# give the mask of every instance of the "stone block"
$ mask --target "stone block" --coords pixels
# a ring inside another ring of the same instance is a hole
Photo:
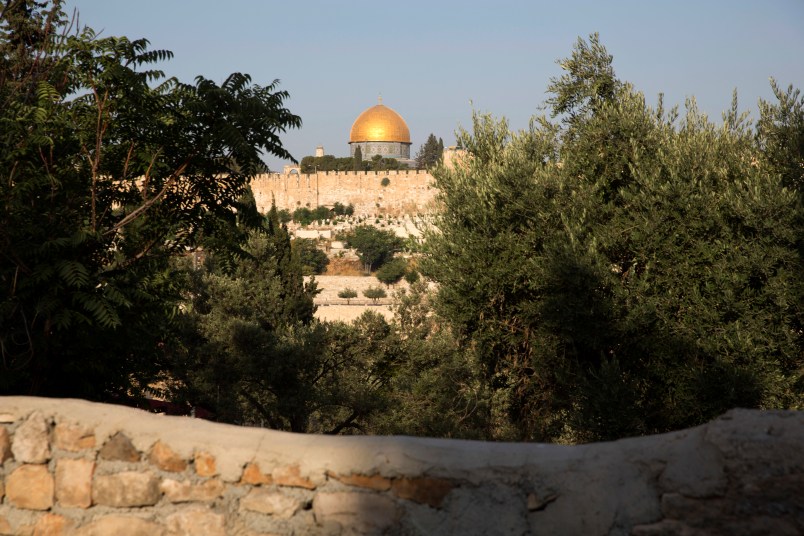
[[[171,479],[164,479],[160,485],[160,489],[167,499],[172,503],[199,501],[206,502],[210,502],[222,496],[225,488],[224,484],[218,479],[208,480],[199,484],[195,484],[189,481],[179,481]]]
[[[165,471],[172,472],[181,472],[185,470],[187,466],[187,462],[183,459],[175,452],[171,448],[158,440],[151,449],[149,456],[149,460],[152,464]]]
[[[13,535],[14,533],[8,520],[4,517],[0,515],[0,535],[5,536],[9,535]]]
[[[99,505],[117,507],[151,506],[157,503],[161,496],[159,478],[149,472],[145,473],[131,471],[115,474],[95,477],[92,493],[93,503]]]
[[[74,521],[61,515],[49,513],[41,517],[36,523],[33,528],[33,536],[66,536],[72,534],[72,529],[74,525]]]
[[[558,495],[554,493],[538,493],[532,492],[527,496],[526,503],[527,510],[531,512],[543,510],[549,504],[555,501],[558,497]]]
[[[330,527],[334,524],[338,525],[344,530],[348,530],[359,533],[380,533],[392,527],[399,521],[399,509],[392,499],[384,495],[356,492],[319,492],[315,497],[313,503],[313,512],[316,523],[323,526]]]
[[[92,505],[92,479],[95,465],[94,461],[85,459],[59,459],[56,466],[55,493],[58,504],[63,507],[88,508]]]
[[[75,452],[94,448],[96,443],[94,430],[77,424],[67,423],[58,423],[54,428],[53,444],[55,448]]]
[[[371,475],[352,474],[346,475],[341,475],[332,473],[328,473],[328,476],[348,485],[380,491],[388,491],[391,487],[391,481],[389,478],[383,477],[377,474]]]
[[[450,492],[454,486],[450,481],[443,479],[424,477],[417,477],[415,478],[399,478],[394,480],[392,484],[393,493],[400,498],[413,501],[422,504],[426,504],[435,508],[440,508],[444,499]]]
[[[272,474],[272,478],[274,483],[281,486],[298,487],[311,490],[316,488],[316,485],[309,479],[300,475],[300,470],[298,465],[292,465],[275,469]]]
[[[286,495],[281,492],[262,488],[253,488],[246,496],[241,499],[240,504],[241,511],[244,510],[271,515],[284,519],[288,519],[294,516],[297,511],[305,504],[300,500]]]
[[[255,462],[249,462],[244,468],[240,483],[251,485],[271,484],[273,481],[271,475],[265,474],[261,471],[259,464]]]
[[[41,413],[37,411],[31,414],[26,421],[17,428],[14,434],[11,448],[14,458],[21,463],[39,464],[46,463],[50,458],[49,431],[49,427],[47,422]]]
[[[661,511],[666,518],[680,520],[689,525],[696,527],[707,526],[721,518],[727,516],[731,508],[726,500],[717,498],[705,499],[689,498],[677,493],[666,493],[661,496]]]
[[[72,533],[72,536],[165,536],[165,528],[160,524],[140,518],[131,516],[113,515],[109,515],[100,518],[80,527]]]
[[[141,456],[139,451],[133,445],[129,438],[121,432],[118,432],[104,444],[99,453],[101,459],[112,461],[138,462]]]
[[[170,515],[166,518],[167,532],[167,536],[226,536],[225,523],[225,516],[206,509],[194,508],[180,511]]]
[[[0,466],[8,459],[12,457],[11,445],[10,436],[8,431],[6,427],[0,425]]]
[[[22,465],[11,472],[6,481],[7,502],[16,507],[31,510],[47,510],[53,506],[54,490],[54,481],[46,465]]]
[[[194,467],[197,475],[204,477],[209,477],[217,474],[216,461],[214,456],[204,451],[195,452],[194,461]]]
[[[688,526],[681,522],[676,520],[666,519],[656,523],[634,526],[631,531],[631,536],[704,536],[704,533]]]

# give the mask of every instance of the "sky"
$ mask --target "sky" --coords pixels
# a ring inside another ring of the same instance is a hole
[[[349,156],[348,137],[353,122],[362,111],[376,104],[378,96],[405,119],[411,132],[412,157],[432,132],[448,146],[454,144],[456,129],[470,127],[473,110],[507,118],[512,131],[526,128],[531,117],[543,113],[549,79],[562,75],[556,60],[569,57],[577,39],[598,31],[601,42],[613,56],[615,74],[645,94],[649,104],[655,105],[658,93],[664,93],[665,106],[680,105],[694,95],[701,110],[717,123],[730,104],[733,89],[737,89],[741,108],[757,117],[757,99],[773,99],[768,78],[804,90],[804,0],[621,0],[488,1],[416,0],[391,2],[355,0],[67,0],[66,12],[78,12],[79,22],[107,36],[147,37],[153,49],[170,49],[175,57],[161,67],[169,75],[190,83],[199,74],[220,83],[232,72],[249,73],[255,83],[264,86],[279,78],[279,88],[290,93],[286,106],[302,118],[303,126],[280,136],[284,146],[297,159],[313,154],[318,144],[335,157]],[[266,156],[270,169],[280,171],[286,162]]]

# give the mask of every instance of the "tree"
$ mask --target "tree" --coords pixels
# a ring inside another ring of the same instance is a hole
[[[370,299],[376,304],[378,300],[386,297],[387,295],[385,291],[382,287],[376,286],[377,287],[371,286],[362,291],[365,297]]]
[[[301,173],[312,173],[334,171],[350,171],[354,169],[355,161],[352,157],[337,158],[332,155],[325,155],[321,157],[306,156],[301,159],[300,166]]]
[[[579,37],[570,57],[556,61],[565,72],[560,78],[551,78],[548,90],[551,96],[546,103],[551,106],[551,111],[553,118],[566,113],[566,121],[571,125],[581,121],[598,112],[606,105],[614,102],[622,85],[615,75],[613,67],[613,58],[600,42],[599,33],[594,33],[589,36],[588,41]]]
[[[328,396],[316,415],[321,421],[321,429],[327,433],[372,433],[371,422],[375,414],[384,412],[388,408],[389,396],[388,387],[395,367],[403,358],[400,352],[400,341],[382,315],[371,311],[366,311],[350,325],[340,322],[326,323],[331,368],[322,375],[322,387]]]
[[[393,256],[394,252],[398,251],[402,246],[402,241],[393,232],[381,230],[369,225],[360,225],[355,227],[345,235],[345,242],[347,246],[356,250],[359,258],[365,268],[366,272],[370,272],[374,268],[382,265]]]
[[[420,148],[416,156],[416,167],[419,169],[430,169],[440,162],[443,154],[443,142],[440,138],[436,139],[435,135],[431,133],[428,137],[427,141]]]
[[[381,266],[375,273],[376,278],[385,285],[393,285],[399,282],[405,274],[407,267],[407,262],[401,258],[394,258]]]
[[[359,144],[355,149],[353,157],[353,171],[364,171],[363,163],[362,150]]]
[[[526,131],[511,134],[505,121],[474,115],[472,132],[459,133],[460,144],[473,156],[462,166],[434,173],[442,210],[426,237],[422,271],[439,285],[434,310],[447,320],[461,347],[477,356],[485,385],[492,389],[489,401],[494,437],[580,442],[660,432],[701,424],[732,407],[799,407],[804,399],[801,367],[802,343],[799,304],[802,261],[797,249],[802,226],[796,193],[782,187],[778,175],[762,165],[762,151],[734,103],[723,128],[713,126],[689,100],[683,119],[646,106],[644,96],[614,77],[610,57],[594,35],[589,42],[579,41],[571,58],[560,63],[568,73],[551,83],[551,109],[559,124],[537,117]]]
[[[804,193],[804,96],[790,85],[785,92],[779,87],[775,80],[771,79],[771,86],[778,103],[776,104],[760,100],[760,118],[757,124],[757,139],[765,158],[775,171],[781,175],[783,185]]]
[[[316,240],[310,239],[296,238],[291,243],[294,253],[298,255],[302,268],[302,272],[305,276],[321,274],[325,272],[329,261],[326,253],[318,248]]]
[[[332,210],[335,215],[340,216],[344,215],[349,216],[353,215],[354,211],[354,207],[353,204],[346,205],[346,206],[339,202],[335,202]]]
[[[248,75],[234,73],[220,85],[199,76],[191,86],[148,67],[171,57],[168,51],[148,50],[148,41],[118,37],[98,38],[90,28],[71,35],[59,2],[19,1],[4,6],[0,41],[3,82],[0,86],[0,167],[10,172],[0,187],[3,209],[0,219],[0,284],[0,346],[2,354],[0,385],[2,392],[124,400],[144,388],[164,365],[173,335],[173,323],[184,280],[171,264],[171,259],[235,222],[237,204],[252,175],[263,170],[262,153],[292,159],[278,139],[286,129],[300,126],[301,120],[282,105],[288,93],[277,90],[276,82],[264,87],[252,84]]]
[[[462,349],[445,325],[445,320],[436,317],[431,306],[431,293],[423,281],[395,293],[391,338],[398,346],[399,357],[394,363],[393,371],[387,383],[385,408],[370,415],[366,427],[374,434],[408,435],[476,439],[488,439],[494,436],[490,435],[489,390],[484,387],[480,371],[471,354]]]
[[[273,428],[300,432],[307,431],[309,417],[318,403],[316,381],[326,355],[326,339],[322,328],[314,323],[314,297],[317,292],[315,282],[304,284],[299,256],[293,252],[286,228],[279,223],[277,210],[273,206],[266,227],[251,232],[242,257],[238,258],[232,274],[213,272],[202,274],[197,281],[183,319],[190,328],[185,343],[188,349],[183,359],[175,361],[171,374],[186,390],[176,394],[211,409],[219,420],[244,424],[264,423]],[[219,397],[222,388],[227,396]]]
[[[338,297],[347,300],[347,305],[350,305],[350,300],[358,296],[357,291],[351,288],[347,287],[338,292]]]

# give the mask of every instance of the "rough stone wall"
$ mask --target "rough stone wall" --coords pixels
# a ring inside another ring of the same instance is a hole
[[[133,409],[71,400],[0,397],[0,534],[148,535],[365,534],[578,534],[589,535],[804,534],[804,415],[800,412],[767,412],[735,410],[706,425],[670,434],[574,447],[534,444],[512,444],[397,437],[359,437],[302,435],[217,424],[189,418],[158,416]]]
[[[433,177],[425,171],[415,170],[392,170],[375,172],[323,172],[311,174],[285,173],[273,173],[260,175],[252,181],[251,186],[254,193],[258,210],[265,212],[269,211],[273,197],[278,208],[292,211],[299,207],[333,206],[337,201],[345,205],[353,204],[357,215],[389,214],[393,215],[425,213],[429,211],[436,191],[432,185]],[[388,185],[382,186],[382,180],[388,178]]]

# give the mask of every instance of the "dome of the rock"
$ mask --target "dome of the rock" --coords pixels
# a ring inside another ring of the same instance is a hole
[[[402,117],[392,109],[382,104],[377,104],[361,113],[353,123],[350,134],[350,143],[374,141],[385,142],[395,142],[410,143],[410,133],[407,125]]]
[[[349,143],[351,156],[355,156],[356,149],[360,147],[363,160],[369,160],[378,155],[384,158],[393,158],[410,165],[410,155],[410,132],[404,119],[394,110],[382,104],[381,99],[378,104],[367,109],[361,113],[353,123],[350,133]]]

